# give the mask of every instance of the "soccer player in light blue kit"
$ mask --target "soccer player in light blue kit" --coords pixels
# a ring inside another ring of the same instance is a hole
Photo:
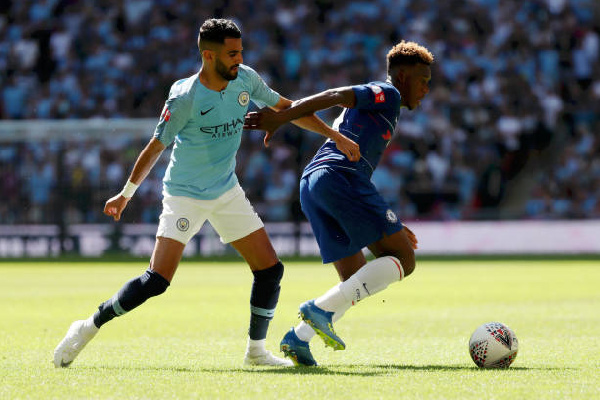
[[[333,89],[296,101],[291,108],[278,112],[267,110],[249,114],[246,118],[246,129],[266,129],[265,145],[279,125],[305,115],[337,105],[345,107],[332,127],[360,145],[361,161],[354,162],[339,151],[334,142],[326,141],[305,169],[300,184],[301,206],[311,225],[320,249],[324,263],[333,263],[342,282],[318,298],[303,303],[300,307],[302,322],[285,335],[280,346],[281,350],[298,365],[317,365],[309,349],[309,342],[316,332],[330,346],[337,350],[344,350],[345,343],[334,331],[333,324],[353,305],[411,274],[415,267],[415,250],[418,242],[412,231],[403,225],[378,192],[370,179],[393,133],[402,107],[414,109],[428,92],[433,56],[427,49],[413,42],[402,41],[391,49],[387,56],[389,81]],[[362,250],[366,246],[376,258],[367,262]]]
[[[243,64],[241,32],[232,20],[211,19],[204,22],[199,32],[198,45],[202,58],[202,66],[199,73],[173,84],[153,137],[140,154],[122,191],[106,202],[104,213],[118,220],[135,190],[143,181],[165,148],[174,142],[169,165],[164,178],[163,210],[160,216],[155,247],[147,271],[126,283],[114,296],[100,305],[97,311],[86,320],[75,321],[53,353],[55,367],[67,367],[105,323],[132,310],[150,298],[166,291],[179,264],[185,245],[200,229],[207,219],[215,229],[224,243],[230,243],[245,259],[254,275],[250,301],[251,314],[248,341],[244,363],[251,365],[293,365],[291,361],[273,356],[265,347],[268,325],[273,316],[278,300],[283,269],[260,219],[247,199],[235,174],[235,156],[240,145],[245,116],[250,101],[278,109],[289,107],[293,103],[268,87],[255,71]],[[294,122],[300,126],[327,134],[349,158],[359,159],[358,145],[342,135],[326,131],[327,125],[312,114]]]

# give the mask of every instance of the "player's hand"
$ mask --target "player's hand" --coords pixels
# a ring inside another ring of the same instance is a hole
[[[410,242],[412,247],[414,250],[418,249],[418,241],[415,234],[405,225],[403,225],[405,232]]]
[[[277,112],[269,108],[263,108],[258,111],[249,113],[245,116],[244,129],[257,130],[262,130],[266,131],[264,142],[265,147],[268,147],[271,139],[277,129],[285,122],[280,119]]]
[[[361,157],[360,148],[358,144],[349,138],[340,133],[331,139],[336,143],[336,146],[350,161],[355,162],[359,161]]]
[[[124,209],[128,203],[130,199],[124,197],[119,194],[108,200],[105,204],[104,211],[103,209],[104,214],[108,216],[112,216],[115,221],[119,221],[122,213]]]

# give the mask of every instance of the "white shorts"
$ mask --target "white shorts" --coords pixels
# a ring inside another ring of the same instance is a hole
[[[207,219],[219,235],[222,243],[228,243],[242,238],[265,226],[238,184],[215,200],[200,200],[183,196],[171,196],[164,192],[163,203],[163,210],[159,218],[159,223],[156,236],[170,238],[185,244],[200,230]]]

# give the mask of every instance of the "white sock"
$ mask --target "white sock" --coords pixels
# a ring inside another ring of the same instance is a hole
[[[248,336],[247,347],[246,352],[252,354],[256,355],[257,354],[262,354],[266,352],[266,339],[256,340],[254,340],[249,337]]]
[[[309,342],[315,335],[315,331],[306,322],[302,321],[294,328],[294,330],[299,339],[303,341]]]
[[[342,317],[345,313],[352,305],[352,303],[348,302],[346,304],[339,309],[335,311],[332,317],[332,322],[336,322],[340,319],[342,318]]]
[[[334,312],[338,309],[343,308],[347,303],[351,302],[351,298],[346,295],[342,290],[341,287],[345,282],[341,282],[327,291],[326,293],[319,297],[315,299],[315,305],[322,309],[330,312]]]
[[[85,326],[86,331],[90,333],[96,333],[99,329],[94,323],[93,315],[86,319],[84,324]]]
[[[347,280],[333,287],[323,295],[315,299],[315,305],[320,308],[327,311],[334,312],[332,318],[332,322],[338,321],[352,305],[365,298],[373,295],[383,290],[391,283],[401,280],[404,276],[404,272],[400,262],[397,258],[391,256],[387,256],[372,260],[366,264]],[[315,336],[315,331],[303,321],[294,328],[295,332],[299,339],[308,342]]]
[[[401,280],[404,276],[404,272],[400,262],[397,258],[391,256],[387,256],[372,260],[366,264],[347,280],[335,286],[322,296],[315,300],[315,305],[327,311],[337,312],[345,307],[347,303],[354,304],[363,299],[373,295],[383,290],[391,283]]]

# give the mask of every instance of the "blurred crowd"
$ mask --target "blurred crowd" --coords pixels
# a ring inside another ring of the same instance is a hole
[[[243,31],[245,63],[257,70],[272,88],[292,100],[329,88],[386,79],[385,55],[391,46],[404,38],[427,46],[435,56],[430,93],[418,111],[404,111],[394,137],[372,179],[402,219],[600,218],[600,156],[600,91],[600,2],[596,0],[386,0],[345,1],[321,0],[197,0],[2,0],[0,10],[0,120],[135,118],[157,118],[172,82],[195,73],[200,65],[196,41],[199,24],[208,17],[232,17]],[[56,136],[43,141],[0,141],[0,223],[103,223],[102,208],[105,200],[120,190],[145,140],[127,138],[117,141],[82,135],[78,141],[65,141]],[[266,221],[302,220],[297,198],[298,175],[324,139],[289,125],[280,130],[271,148],[262,147],[262,132],[246,132],[238,157],[238,177],[256,208]],[[131,221],[156,222],[160,209],[161,178],[167,163],[166,154],[140,189],[125,218]],[[330,109],[319,114],[330,123],[340,109]]]

